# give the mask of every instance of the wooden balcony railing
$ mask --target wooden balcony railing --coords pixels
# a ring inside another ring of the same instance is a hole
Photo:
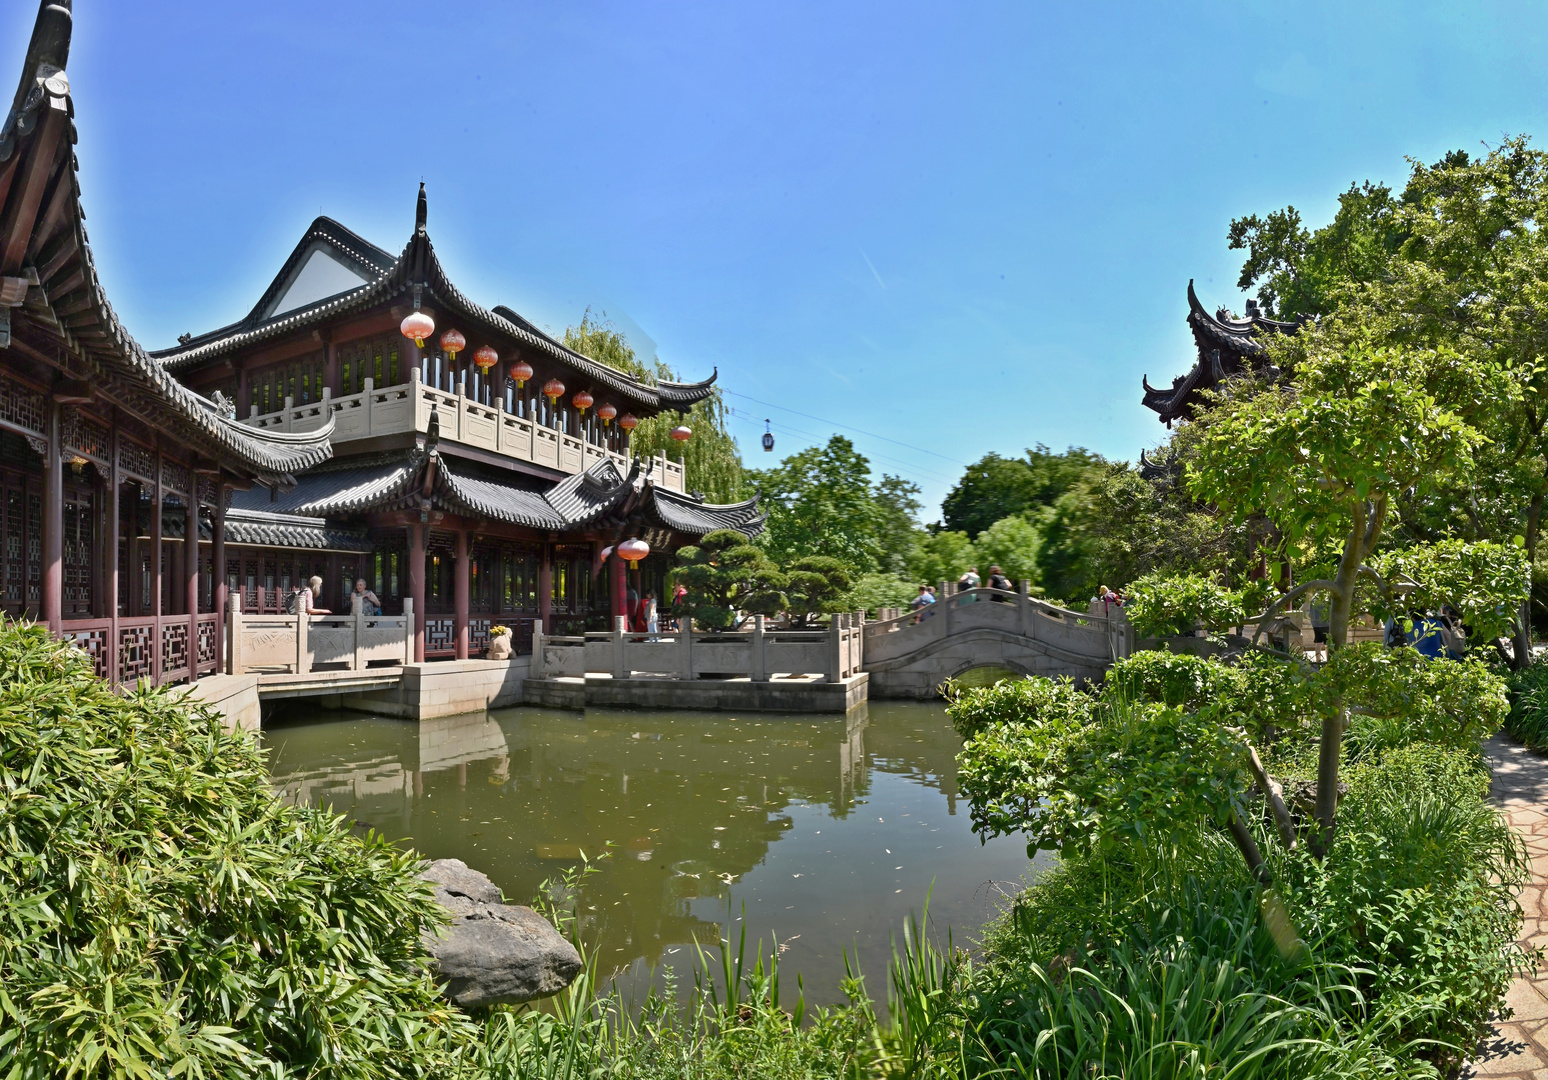
[[[378,389],[368,377],[361,392],[334,398],[326,387],[321,401],[299,405],[287,397],[284,409],[266,414],[254,413],[244,422],[263,429],[286,432],[302,432],[322,427],[332,414],[335,424],[331,442],[336,446],[376,436],[427,432],[432,411],[438,415],[440,438],[572,474],[582,472],[603,459],[612,459],[624,473],[630,468],[628,456],[505,411],[503,400],[490,407],[459,393],[450,393],[420,382],[418,369],[411,369],[411,382]],[[663,452],[653,462],[654,477],[661,486],[677,492],[685,491],[683,463],[670,460]]]
[[[149,685],[159,686],[188,679],[190,672],[189,615],[133,618],[119,618],[115,669],[112,638],[115,621],[111,619],[86,619],[66,620],[62,625],[62,637],[92,655],[96,675],[119,685],[131,685],[142,679]],[[197,616],[197,636],[193,652],[194,669],[201,675],[217,672],[219,664],[216,641],[216,628],[219,616],[214,613],[202,613]]]

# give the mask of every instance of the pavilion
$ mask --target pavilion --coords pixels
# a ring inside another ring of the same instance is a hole
[[[646,382],[577,354],[507,307],[482,308],[449,282],[426,232],[427,200],[421,184],[413,231],[396,257],[326,217],[315,220],[248,315],[238,322],[148,354],[118,322],[96,277],[80,204],[72,100],[65,70],[71,31],[70,0],[43,0],[18,91],[0,134],[0,592],[7,616],[37,618],[95,655],[99,674],[116,682],[189,680],[217,668],[227,596],[237,594],[248,611],[277,611],[287,594],[313,573],[324,578],[323,607],[343,608],[354,579],[363,577],[391,615],[411,599],[416,617],[415,659],[473,656],[485,647],[494,622],[517,628],[519,649],[535,623],[551,633],[603,627],[625,609],[628,572],[615,551],[623,541],[642,541],[652,549],[634,572],[632,589],[658,593],[671,550],[720,527],[755,535],[764,522],[755,500],[715,506],[687,489],[684,461],[631,453],[631,432],[640,419],[687,410],[714,393],[714,376],[697,383]]]

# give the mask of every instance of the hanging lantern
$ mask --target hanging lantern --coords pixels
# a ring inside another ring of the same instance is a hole
[[[765,452],[772,452],[775,444],[775,440],[772,434],[769,420],[766,420],[766,430],[762,437],[762,445]]]
[[[600,417],[605,427],[609,424],[611,420],[617,416],[617,408],[609,404],[605,403],[598,407],[595,415]]]
[[[638,426],[639,420],[630,413],[625,413],[618,421],[620,427],[627,432],[632,432],[632,430]]]
[[[572,403],[582,415],[593,404],[594,400],[593,396],[583,390],[572,396]]]
[[[465,348],[466,342],[465,336],[455,329],[448,329],[440,337],[440,346],[454,362],[457,354]]]
[[[562,382],[557,379],[551,379],[544,384],[542,390],[543,394],[549,398],[551,405],[555,405],[559,397],[564,393],[566,388]]]
[[[675,441],[685,442],[692,438],[692,429],[685,425],[679,425],[670,430],[669,436]]]
[[[415,342],[416,346],[422,348],[426,339],[434,333],[435,324],[432,318],[423,312],[415,311],[403,319],[400,328],[402,334]]]
[[[483,345],[475,352],[475,362],[486,379],[490,369],[499,359],[498,351],[488,345]]]
[[[629,561],[631,569],[637,569],[639,561],[647,557],[650,553],[651,549],[648,543],[636,538],[632,538],[619,544],[616,550],[619,556]]]
[[[525,382],[531,379],[534,373],[532,368],[525,361],[519,360],[509,368],[509,374],[516,382],[518,389],[524,387]]]

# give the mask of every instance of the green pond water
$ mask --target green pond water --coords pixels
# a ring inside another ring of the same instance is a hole
[[[288,800],[329,807],[435,858],[457,857],[488,874],[514,902],[527,902],[544,880],[613,847],[579,894],[582,936],[598,951],[601,972],[635,984],[670,964],[686,978],[697,941],[710,945],[746,920],[749,942],[779,940],[783,970],[802,973],[809,1002],[839,1001],[845,951],[858,956],[875,994],[882,990],[892,934],[929,899],[932,936],[968,942],[1031,871],[1021,836],[979,843],[957,789],[955,755],[961,743],[939,704],[874,703],[845,717],[751,714],[739,717],[698,712],[517,709],[418,723],[317,709],[294,709],[266,720],[264,739],[275,789]]]

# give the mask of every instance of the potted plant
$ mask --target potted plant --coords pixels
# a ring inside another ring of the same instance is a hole
[[[513,654],[512,631],[508,627],[501,625],[495,625],[490,628],[490,641],[485,657],[490,660],[509,660]]]

